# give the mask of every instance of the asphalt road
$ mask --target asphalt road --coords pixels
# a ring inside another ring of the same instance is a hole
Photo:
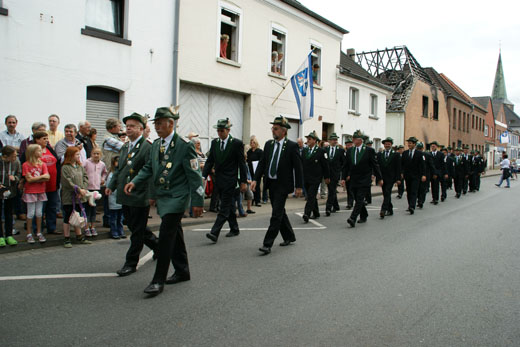
[[[318,224],[306,224],[291,210],[290,218],[296,230],[297,243],[289,247],[274,247],[270,255],[262,257],[258,251],[269,220],[263,217],[240,219],[241,235],[231,239],[223,237],[213,246],[204,236],[209,225],[196,226],[185,231],[192,276],[192,281],[166,287],[159,297],[146,298],[142,291],[153,276],[154,262],[148,261],[134,275],[124,278],[110,277],[122,264],[129,241],[100,240],[89,246],[75,245],[71,250],[58,247],[0,255],[0,346],[520,346],[520,244],[518,202],[519,185],[513,180],[511,189],[495,188],[496,178],[483,179],[481,191],[456,200],[450,190],[448,201],[435,206],[429,204],[412,216],[407,215],[405,200],[394,199],[395,215],[379,221],[378,212],[382,197],[374,198],[368,222],[352,229],[346,227],[347,211],[318,219]],[[59,278],[6,280],[6,276],[27,276],[53,274],[93,274],[91,278]]]

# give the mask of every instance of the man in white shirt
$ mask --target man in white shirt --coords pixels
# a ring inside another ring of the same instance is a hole
[[[12,146],[18,151],[20,147],[21,143],[25,138],[22,134],[16,131],[16,127],[18,122],[16,116],[12,115],[8,115],[5,119],[5,125],[8,128],[0,133],[0,140],[3,146]]]

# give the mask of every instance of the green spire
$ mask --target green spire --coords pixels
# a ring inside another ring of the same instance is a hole
[[[501,57],[501,53],[500,51],[495,77],[492,94],[492,99],[495,100],[501,100],[505,103],[508,103],[503,69]]]

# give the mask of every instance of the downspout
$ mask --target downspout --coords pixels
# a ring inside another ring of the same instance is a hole
[[[174,106],[178,105],[178,85],[179,87],[178,78],[178,54],[179,48],[178,50],[179,40],[179,22],[180,0],[174,0],[175,5],[174,6],[174,17],[173,38],[173,42],[172,81],[172,99],[171,104]]]

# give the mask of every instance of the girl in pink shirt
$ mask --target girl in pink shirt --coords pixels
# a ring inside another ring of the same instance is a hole
[[[88,191],[96,191],[100,192],[101,186],[105,186],[105,181],[107,174],[106,166],[101,160],[102,153],[100,148],[94,148],[91,153],[91,157],[83,163],[86,172],[88,177]],[[87,220],[88,224],[85,232],[85,236],[89,237],[98,235],[95,227],[96,215],[96,206],[86,205]]]
[[[41,244],[47,241],[41,232],[41,225],[43,205],[44,201],[47,201],[46,190],[46,183],[50,178],[47,167],[41,160],[42,154],[42,148],[37,144],[33,144],[28,146],[25,153],[27,161],[22,165],[22,175],[25,179],[24,192],[21,199],[27,204],[27,243],[35,243],[32,233],[32,220],[36,215],[36,220],[37,236]]]

